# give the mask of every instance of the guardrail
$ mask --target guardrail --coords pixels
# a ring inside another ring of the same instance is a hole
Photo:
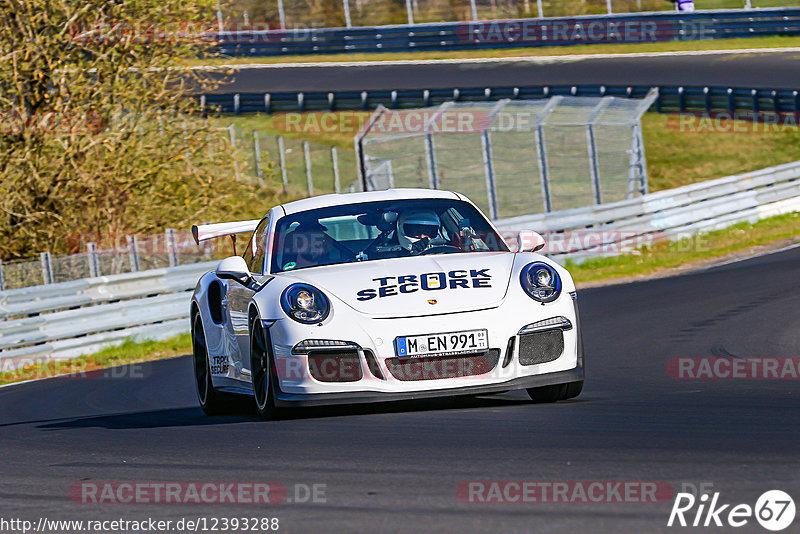
[[[164,339],[187,331],[190,293],[201,275],[215,266],[213,262],[101,277],[23,289],[0,292],[0,370],[48,358],[63,359],[94,352],[105,346],[121,342],[128,338]],[[596,237],[591,240],[569,241],[571,248],[552,255],[555,259],[571,258],[578,260],[607,253],[608,245],[640,236],[675,239],[699,232],[719,229],[743,221],[753,222],[766,217],[800,210],[800,161],[792,163],[649,194],[634,199],[577,209],[504,219],[495,222],[500,230],[532,229],[544,234],[552,241],[572,231],[589,229]]]
[[[164,339],[187,331],[190,294],[201,275],[214,267],[215,262],[202,263],[94,278],[8,291],[0,293],[0,368],[7,370],[34,360],[71,358],[95,352],[103,347],[131,338],[148,339]]]
[[[481,49],[491,49],[515,47],[711,39],[800,34],[800,8],[770,8],[766,9],[697,11],[692,13],[665,12],[559,17],[541,19],[520,19],[343,28],[329,28],[222,32],[216,35],[221,53],[233,56],[270,56],[316,54]]]
[[[570,241],[568,248],[553,256],[557,259],[581,260],[613,250],[609,245],[619,245],[621,241],[650,236],[654,239],[676,239],[723,228],[741,222],[754,222],[763,218],[800,210],[800,161],[792,163],[648,194],[632,199],[601,205],[549,213],[504,219],[494,222],[499,228],[505,230],[532,229],[544,234],[554,234],[591,229],[592,239]]]
[[[436,106],[448,100],[463,101],[496,101],[507,98],[524,100],[549,98],[553,96],[611,96],[643,99],[654,86],[636,86],[571,85],[565,86],[495,87],[368,91],[306,92],[208,94],[197,97],[206,111],[237,114],[260,112],[269,113],[319,111],[370,111],[380,106],[395,109]],[[798,90],[741,88],[704,86],[658,86],[659,95],[651,109],[663,113],[694,112],[766,112],[793,113],[800,112],[800,98]]]

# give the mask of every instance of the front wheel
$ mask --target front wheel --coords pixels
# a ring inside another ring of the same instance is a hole
[[[274,390],[272,376],[272,362],[266,334],[258,318],[254,317],[251,323],[250,335],[252,379],[256,408],[260,416],[265,419],[273,419],[277,414],[274,397]]]
[[[582,391],[584,380],[574,382],[544,386],[535,388],[529,388],[526,390],[529,396],[534,403],[552,403],[557,401],[570,399],[578,396]]]

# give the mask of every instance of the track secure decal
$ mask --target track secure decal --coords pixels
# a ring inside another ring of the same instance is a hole
[[[378,288],[366,288],[357,292],[357,300],[365,301],[377,298],[389,297],[405,293],[413,293],[420,290],[431,291],[451,289],[491,288],[491,276],[487,267],[483,269],[457,270],[446,272],[437,272],[418,275],[406,275],[375,278],[372,280],[378,284]]]

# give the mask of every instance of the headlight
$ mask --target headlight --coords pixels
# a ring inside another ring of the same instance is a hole
[[[281,296],[281,307],[288,316],[301,323],[310,324],[321,322],[329,315],[330,309],[330,303],[326,296],[318,289],[308,284],[297,283],[291,285],[284,290]]]
[[[561,293],[562,285],[560,277],[554,268],[547,264],[542,262],[533,262],[522,268],[520,275],[520,282],[524,290],[530,297],[539,302],[546,303],[556,300]]]

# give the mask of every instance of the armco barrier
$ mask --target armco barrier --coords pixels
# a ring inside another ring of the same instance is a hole
[[[314,54],[484,49],[535,46],[714,39],[800,34],[800,8],[771,8],[750,10],[713,10],[690,13],[662,12],[491,21],[457,22],[367,27],[223,32],[213,36],[219,40],[219,51],[229,56],[269,56]]]
[[[525,100],[549,98],[553,96],[611,96],[643,99],[653,86],[584,86],[481,87],[392,91],[288,92],[280,93],[207,94],[198,97],[202,106],[208,111],[235,114],[261,112],[265,113],[350,110],[371,111],[381,105],[390,109],[397,109],[436,106],[448,100],[463,101],[495,101],[508,98]],[[800,94],[795,89],[766,89],[696,86],[658,86],[659,96],[651,109],[663,113],[696,112],[765,112],[800,113]]]
[[[190,293],[203,273],[213,268],[215,261],[176,267],[122,274],[0,292],[0,368],[5,370],[35,359],[49,358],[62,359],[91,353],[129,338],[150,339],[163,339],[188,331],[188,316]]]
[[[498,228],[506,230],[531,229],[547,234],[589,229],[600,237],[589,243],[580,243],[555,258],[586,259],[620,240],[649,235],[674,239],[723,228],[741,222],[754,222],[766,217],[800,211],[800,161],[792,163],[648,194],[633,199],[584,208],[504,219],[496,222]]]

